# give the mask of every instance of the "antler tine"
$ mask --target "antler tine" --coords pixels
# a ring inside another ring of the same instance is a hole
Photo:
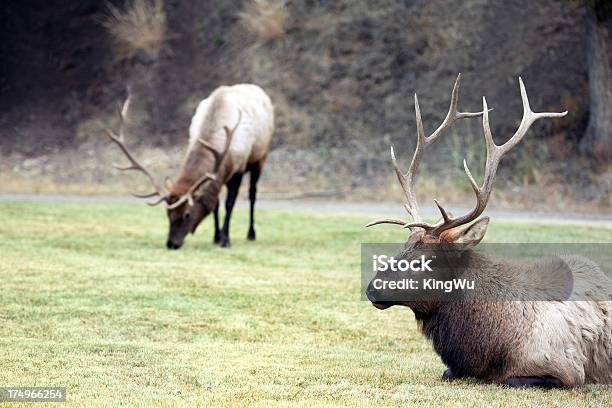
[[[518,129],[510,139],[500,147],[502,150],[502,155],[510,150],[519,143],[525,135],[532,124],[537,120],[543,118],[551,118],[562,117],[566,115],[568,111],[560,112],[540,112],[536,113],[531,110],[526,90],[521,77],[519,77],[519,83],[523,108],[523,117]]]
[[[121,110],[118,110],[118,114],[120,122],[119,133],[119,138],[122,142],[123,141],[125,140],[124,133],[124,126],[125,118],[127,115],[128,110],[131,103],[131,99],[132,97],[130,92],[128,90],[128,95],[123,104],[121,108]]]
[[[207,141],[201,138],[197,140],[202,146],[208,150],[214,155],[215,159],[216,166],[215,170],[217,170],[224,158],[228,150],[233,134],[237,128],[241,120],[242,113],[239,109],[239,115],[238,120],[234,127],[230,131],[225,125],[223,128],[226,133],[226,138],[225,147],[223,152],[221,152],[214,147]]]
[[[166,202],[166,207],[167,205],[167,196],[163,195],[165,196],[160,196],[156,201],[150,202],[145,203],[150,206],[155,206],[161,203],[162,202]],[[152,197],[153,196],[157,195],[157,193],[153,193]],[[132,195],[136,196],[136,195],[132,193]]]
[[[453,124],[456,120],[464,118],[469,118],[481,116],[484,112],[458,112],[458,101],[461,78],[461,73],[459,73],[454,84],[451,96],[451,100],[448,112],[445,118],[438,128],[429,136],[425,140],[425,146],[427,146],[434,142],[443,132],[445,130]]]
[[[215,159],[217,162],[218,158],[219,152],[207,141],[201,138],[198,138],[197,142],[201,144],[202,146],[208,150],[215,156]]]
[[[150,193],[144,194],[136,193],[132,193],[130,194],[137,198],[149,198],[153,197],[158,196],[157,192],[152,192]]]
[[[365,225],[365,227],[370,227],[375,225],[384,224],[389,224],[402,225],[402,226],[406,224],[406,222],[402,220],[387,218],[383,218],[385,219],[381,219],[374,221],[373,221]]]
[[[443,217],[443,221],[437,224],[409,223],[403,227],[407,228],[418,227],[425,228],[431,235],[438,235],[445,230],[469,223],[479,217],[487,206],[492,190],[498,166],[502,157],[519,143],[536,120],[548,117],[562,117],[566,115],[567,111],[559,113],[555,112],[546,112],[536,113],[531,110],[525,88],[522,80],[519,76],[520,89],[523,105],[523,117],[518,129],[507,142],[499,146],[495,144],[491,132],[488,113],[489,111],[485,97],[483,97],[483,134],[485,141],[486,150],[485,173],[482,184],[478,186],[464,158],[464,169],[476,196],[476,206],[468,213],[460,217],[455,218],[449,217],[445,210],[438,202],[434,200]]]
[[[226,134],[226,139],[223,153],[221,154],[215,167],[215,171],[217,171],[228,152],[235,132],[241,122],[242,114],[241,109],[238,112],[238,120],[234,126],[231,130],[226,126],[224,126],[224,130]]]
[[[408,172],[404,174],[400,168],[397,162],[393,146],[390,149],[392,164],[399,182],[405,194],[407,202],[403,205],[406,210],[416,222],[420,222],[421,218],[414,188],[417,170],[423,155],[423,150],[425,146],[425,138],[417,95],[416,92],[414,96],[415,104],[415,112],[417,131],[417,143]],[[405,222],[397,219],[381,219],[367,224],[366,227],[381,224],[388,224],[405,225]]]
[[[444,222],[448,222],[452,219],[451,218],[447,212],[443,207],[438,201],[437,199],[434,199],[434,203],[435,203],[442,216]]]
[[[131,94],[128,90],[128,95],[121,108],[118,112],[119,120],[119,133],[118,135],[109,129],[106,129],[107,134],[111,140],[119,147],[131,164],[127,166],[119,166],[115,165],[114,167],[122,171],[127,171],[134,170],[142,172],[148,179],[151,184],[154,188],[155,192],[144,194],[140,194],[130,193],[137,198],[148,198],[156,196],[160,196],[160,199],[154,202],[147,204],[152,205],[156,205],[167,199],[166,193],[155,180],[151,173],[134,158],[125,144],[125,118],[131,102]]]
[[[409,189],[406,193],[408,200],[408,205],[411,210],[410,212],[415,222],[421,220],[415,188],[416,178],[418,167],[422,159],[427,141],[426,137],[425,137],[417,94],[415,93],[414,97],[415,111],[415,116],[417,131],[417,142],[414,154],[413,155],[409,169],[405,176],[406,176]]]
[[[136,170],[141,172],[146,175],[152,185],[156,189],[155,193],[150,193],[164,196],[163,191],[157,183],[154,178],[143,166],[139,164],[136,160],[131,154],[123,142],[115,134],[108,130],[106,131],[109,137],[122,151],[131,164],[128,166],[113,166],[117,169],[123,171]]]
[[[186,193],[178,199],[178,200],[171,204],[167,204],[167,209],[170,210],[177,208],[185,202],[189,200],[190,194],[191,193]]]

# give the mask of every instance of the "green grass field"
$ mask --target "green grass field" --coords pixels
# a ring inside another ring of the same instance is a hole
[[[417,331],[412,312],[404,307],[380,311],[360,299],[360,242],[403,242],[406,233],[397,227],[363,228],[369,216],[319,214],[302,212],[258,211],[257,242],[246,242],[247,211],[238,210],[232,222],[232,248],[228,250],[213,247],[211,220],[207,220],[179,252],[165,250],[166,219],[163,211],[139,205],[0,204],[0,244],[0,362],[0,386],[66,386],[68,402],[75,405],[178,405],[183,404],[279,406],[359,405],[466,406],[481,404],[492,406],[612,406],[611,386],[591,386],[570,390],[514,390],[470,380],[449,384],[441,381],[443,365],[426,340]],[[566,241],[612,242],[612,230],[493,222],[486,237],[489,242],[561,242]]]

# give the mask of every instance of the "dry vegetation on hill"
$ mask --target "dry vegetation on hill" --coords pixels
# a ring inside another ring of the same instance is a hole
[[[102,24],[113,38],[117,46],[113,52],[117,60],[129,59],[135,57],[140,51],[156,57],[166,38],[167,32],[167,22],[163,0],[130,0],[129,4],[122,8],[108,3],[108,15],[102,20]]]
[[[255,35],[259,44],[264,44],[270,41],[279,39],[283,37],[285,33],[285,24],[287,17],[287,11],[283,0],[254,0],[247,3],[242,11],[238,13],[241,21],[250,34]]]

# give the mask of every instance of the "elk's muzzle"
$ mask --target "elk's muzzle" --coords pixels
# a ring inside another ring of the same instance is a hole
[[[169,249],[175,250],[179,249],[182,245],[182,243],[176,243],[169,239],[168,239],[166,243],[166,247]]]
[[[382,300],[383,296],[381,296],[381,292],[372,285],[371,281],[366,290],[365,294],[368,299],[376,308],[381,310],[386,309],[394,305],[394,302]]]

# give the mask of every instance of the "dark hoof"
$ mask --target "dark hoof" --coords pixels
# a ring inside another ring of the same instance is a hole
[[[221,236],[219,235],[215,235],[213,241],[214,244],[220,244],[221,240]]]
[[[445,370],[442,376],[442,379],[445,381],[452,381],[461,377],[455,375],[450,368],[449,368]]]
[[[256,234],[254,230],[249,230],[248,234],[247,235],[247,240],[252,241],[254,241],[256,238]]]
[[[221,238],[219,242],[219,246],[223,248],[229,248],[230,246],[230,241],[228,237],[221,237]]]

